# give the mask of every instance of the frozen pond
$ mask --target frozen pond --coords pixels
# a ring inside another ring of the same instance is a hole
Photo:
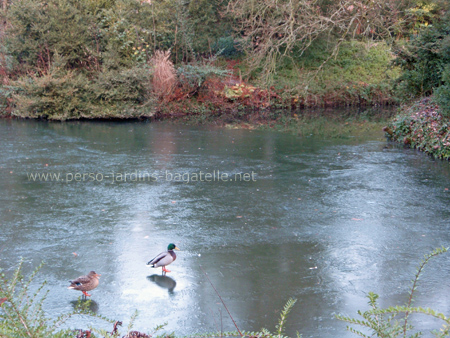
[[[70,280],[93,269],[102,275],[99,287],[92,291],[92,309],[99,314],[127,323],[136,308],[140,312],[134,328],[145,332],[167,321],[166,331],[181,335],[235,328],[202,270],[206,272],[224,300],[241,330],[274,329],[281,309],[290,296],[299,299],[288,320],[286,333],[293,337],[297,331],[305,337],[355,337],[344,329],[346,324],[333,319],[336,312],[355,316],[358,309],[367,310],[366,292],[379,292],[382,305],[403,305],[416,268],[424,256],[436,247],[450,244],[450,167],[448,162],[435,161],[423,154],[389,144],[381,137],[357,142],[300,137],[269,131],[233,130],[162,123],[128,122],[80,122],[58,123],[0,120],[0,266],[9,274],[20,257],[25,257],[27,272],[46,261],[35,282],[47,280],[50,291],[45,308],[52,317],[71,310],[81,293],[67,289]],[[447,282],[450,269],[448,254],[435,259],[426,267],[414,305],[430,306],[446,314],[450,308],[450,286]],[[176,262],[168,267],[172,272],[162,278],[160,269],[149,269],[144,264],[172,242],[180,248]],[[72,325],[86,328],[92,319],[83,319]]]

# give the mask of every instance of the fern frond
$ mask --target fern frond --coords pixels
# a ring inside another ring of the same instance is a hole
[[[284,307],[281,313],[279,321],[277,327],[276,325],[278,337],[281,338],[284,330],[284,326],[286,322],[287,317],[290,312],[295,304],[297,300],[293,298],[289,298]]]

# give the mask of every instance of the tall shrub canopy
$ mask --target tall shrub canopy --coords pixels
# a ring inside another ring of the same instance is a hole
[[[441,20],[421,30],[418,35],[413,37],[409,44],[397,49],[397,58],[395,63],[403,68],[403,74],[398,80],[397,88],[400,94],[405,98],[410,98],[431,95],[435,89],[444,84],[444,80],[443,75],[446,68],[450,66],[450,15],[448,12]]]

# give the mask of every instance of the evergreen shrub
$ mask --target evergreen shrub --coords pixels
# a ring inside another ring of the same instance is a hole
[[[439,104],[440,108],[441,114],[447,118],[450,118],[450,64],[448,65],[447,65],[442,75],[442,79],[444,83],[443,85],[436,89],[436,102]]]
[[[428,96],[432,94],[434,90],[444,84],[444,74],[446,67],[450,66],[450,13],[446,13],[440,21],[423,29],[417,36],[413,37],[410,43],[397,49],[397,57],[394,63],[402,68],[403,72],[397,81],[396,86],[397,91],[400,97],[404,99],[409,99],[422,96]]]

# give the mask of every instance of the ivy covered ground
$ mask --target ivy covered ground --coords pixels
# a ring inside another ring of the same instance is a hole
[[[403,107],[401,113],[394,118],[384,130],[389,138],[425,152],[436,158],[446,159],[450,159],[450,122],[449,118],[442,114],[439,106],[434,102],[432,98],[424,98],[407,107]]]

